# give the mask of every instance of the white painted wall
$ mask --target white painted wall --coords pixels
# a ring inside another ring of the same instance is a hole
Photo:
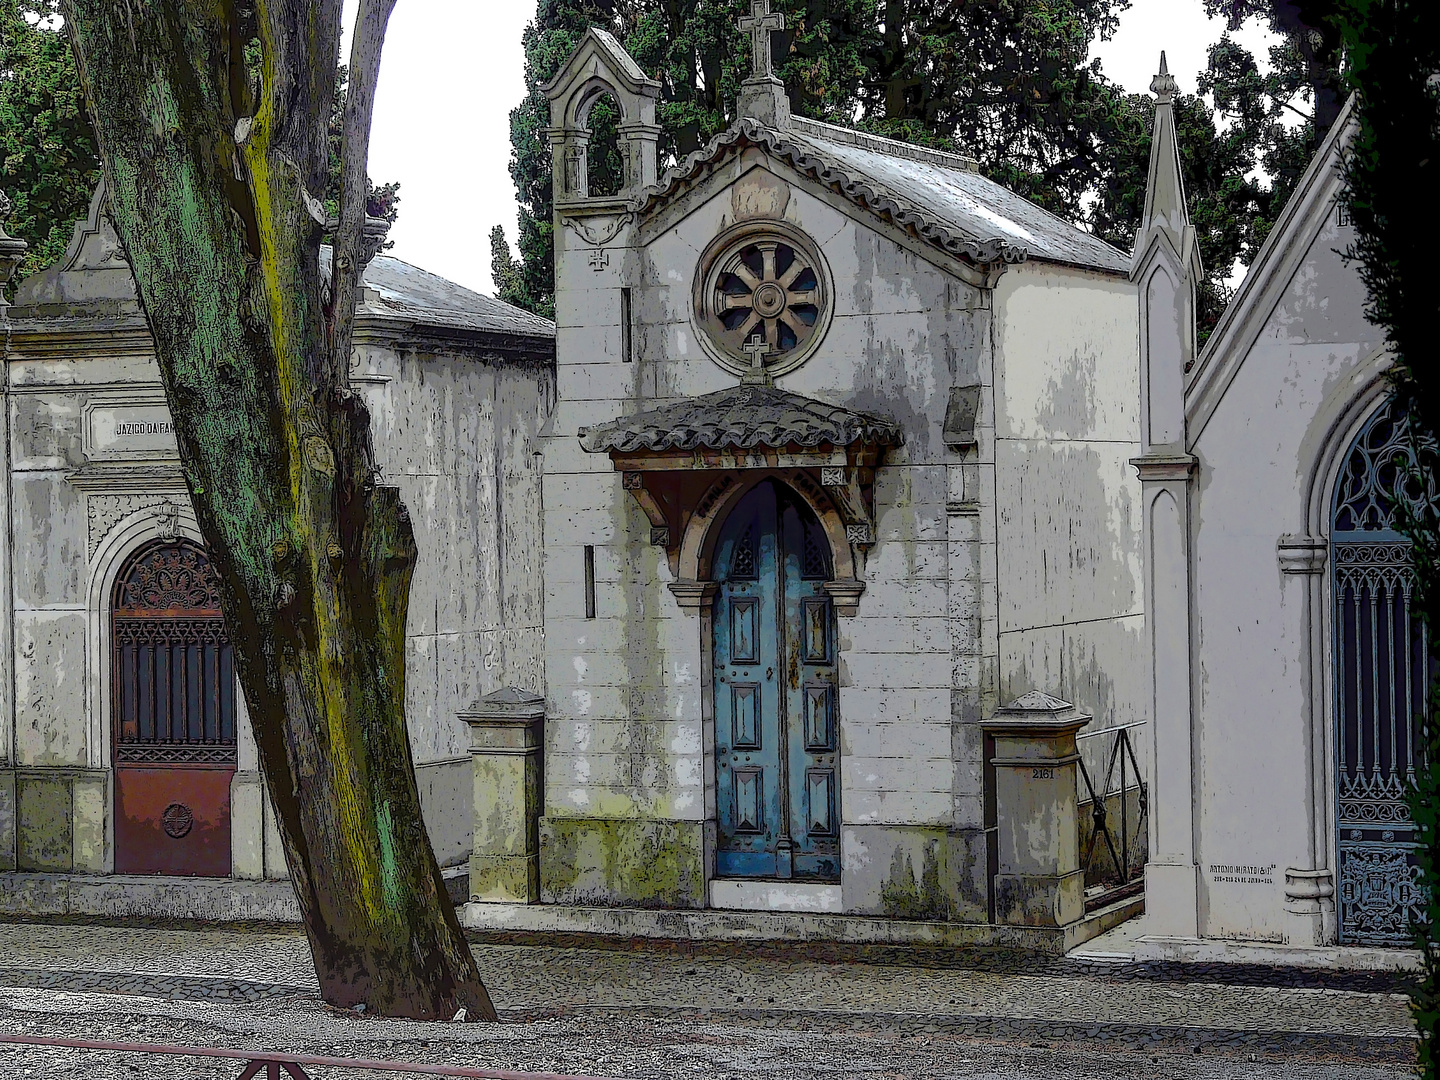
[[[1258,298],[1254,341],[1242,337],[1233,352],[1209,356],[1204,382],[1192,386],[1189,399],[1192,451],[1199,460],[1193,508],[1196,746],[1196,802],[1199,814],[1200,926],[1201,936],[1306,944],[1312,921],[1291,919],[1285,910],[1286,867],[1334,867],[1332,689],[1328,681],[1330,577],[1281,573],[1276,547],[1282,535],[1328,537],[1333,477],[1325,466],[1331,454],[1342,453],[1368,413],[1367,397],[1378,404],[1381,334],[1363,318],[1364,291],[1355,271],[1336,254],[1348,245],[1351,231],[1338,225],[1332,199],[1320,198],[1315,222],[1303,226],[1293,267]],[[1215,865],[1274,867],[1267,883],[1216,881]]]
[[[1140,425],[1138,314],[1135,286],[1122,277],[1028,262],[1009,269],[995,291],[995,432],[993,496],[997,516],[999,681],[1001,699],[1007,702],[1033,688],[1056,695],[1095,715],[1089,731],[1146,720],[1141,485],[1129,460],[1139,453]]]

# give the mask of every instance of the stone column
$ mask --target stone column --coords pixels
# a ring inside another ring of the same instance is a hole
[[[471,728],[474,820],[469,892],[471,901],[501,903],[534,903],[539,901],[539,822],[542,806],[542,764],[544,699],[527,691],[507,687],[486,697],[458,714]]]
[[[15,742],[13,607],[11,512],[9,363],[9,324],[6,288],[29,247],[25,241],[9,236],[3,226],[12,206],[4,192],[0,192],[0,466],[4,473],[0,478],[0,568],[0,870],[16,869],[18,816],[15,766],[17,754]]]
[[[1308,763],[1306,788],[1309,834],[1307,857],[1285,870],[1286,944],[1323,946],[1335,944],[1339,933],[1335,899],[1335,881],[1328,839],[1328,788],[1324,778],[1333,766],[1332,748],[1326,736],[1325,681],[1323,675],[1327,661],[1320,628],[1329,599],[1325,574],[1330,546],[1325,538],[1305,535],[1281,535],[1276,550],[1287,602],[1294,592],[1301,593],[1304,622],[1302,639],[1310,650],[1309,663],[1305,666],[1307,706],[1303,731]]]
[[[1146,634],[1149,644],[1153,754],[1151,768],[1149,857],[1145,871],[1147,929],[1153,936],[1193,938],[1199,936],[1198,881],[1195,841],[1197,794],[1194,775],[1195,739],[1191,678],[1190,500],[1196,461],[1191,456],[1154,454],[1133,460],[1142,484],[1146,546]]]
[[[1062,927],[1078,921],[1084,916],[1084,876],[1079,853],[1077,734],[1092,718],[1068,703],[1032,690],[980,724],[990,744],[998,842],[998,865],[994,883],[995,921],[1012,925]]]

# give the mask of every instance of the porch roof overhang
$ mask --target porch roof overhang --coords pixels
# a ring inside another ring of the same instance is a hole
[[[787,392],[768,384],[744,383],[738,386],[668,404],[578,431],[581,446],[590,453],[608,453],[615,469],[623,474],[623,488],[638,502],[650,521],[650,544],[664,548],[677,579],[671,586],[684,605],[707,589],[700,551],[704,534],[729,500],[745,489],[747,477],[769,474],[787,483],[808,500],[826,528],[837,557],[837,579],[828,584],[841,614],[852,614],[861,590],[865,552],[875,543],[874,474],[886,451],[904,443],[900,426],[887,418]]]
[[[899,426],[888,419],[784,391],[773,386],[741,385],[673,403],[579,430],[582,447],[592,453],[610,452],[612,458],[706,451],[731,454],[768,450],[823,454],[836,450],[881,449],[902,445],[903,439]]]

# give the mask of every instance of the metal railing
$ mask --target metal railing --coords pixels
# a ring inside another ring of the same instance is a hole
[[[1099,757],[1106,764],[1102,782],[1096,785],[1082,753],[1079,762],[1080,774],[1090,801],[1093,830],[1086,866],[1087,908],[1098,907],[1143,888],[1143,858],[1134,866],[1148,822],[1148,786],[1138,764],[1130,732],[1145,725],[1145,721],[1077,735],[1077,742],[1111,736],[1115,741],[1108,755]],[[1109,854],[1109,868],[1097,864],[1096,851]],[[1137,805],[1132,829],[1131,800],[1133,791]],[[1112,814],[1109,804],[1118,797],[1118,813]],[[1090,895],[1090,886],[1102,886],[1097,895]]]
[[[237,1080],[256,1080],[264,1070],[264,1080],[281,1080],[282,1072],[292,1080],[312,1080],[305,1067],[332,1067],[369,1071],[470,1078],[474,1080],[617,1080],[612,1078],[539,1072],[488,1069],[449,1065],[342,1058],[263,1051],[177,1045],[120,1043],[70,1039],[53,1039],[14,1035],[0,1035],[0,1045],[21,1045],[164,1056],[199,1057],[236,1060],[247,1063]]]

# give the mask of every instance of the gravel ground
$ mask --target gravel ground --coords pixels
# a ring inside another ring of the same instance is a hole
[[[1407,1076],[1414,1036],[1403,996],[1393,991],[1223,984],[1096,968],[1065,975],[1043,961],[988,970],[808,958],[804,949],[758,955],[690,955],[676,949],[475,945],[481,971],[508,1024],[432,1025],[358,1018],[320,1004],[304,938],[294,930],[172,929],[131,926],[0,924],[0,1032],[46,1037],[214,1046],[621,1077],[973,1078],[1052,1077],[1092,1080],[1164,1077],[1380,1080]],[[240,1063],[0,1046],[0,1077],[143,1077],[161,1080],[238,1076]],[[312,1071],[318,1080],[385,1075],[324,1068]]]
[[[334,1016],[309,997],[250,1004],[160,1001],[58,991],[0,990],[0,1029],[36,1036],[268,1049],[298,1053],[665,1080],[702,1077],[730,1080],[742,1078],[967,1078],[1045,1077],[1072,1080],[1128,1080],[1132,1078],[1393,1080],[1410,1075],[1404,1065],[1369,1065],[1319,1058],[1298,1061],[1274,1054],[1122,1049],[1104,1046],[971,1039],[939,1033],[899,1034],[874,1025],[827,1031],[778,1030],[755,1024],[583,1017],[497,1025],[427,1025]],[[0,1075],[65,1080],[95,1077],[235,1080],[239,1063],[185,1058],[155,1059],[72,1050],[0,1047]],[[314,1070],[317,1080],[400,1075],[326,1068]]]

